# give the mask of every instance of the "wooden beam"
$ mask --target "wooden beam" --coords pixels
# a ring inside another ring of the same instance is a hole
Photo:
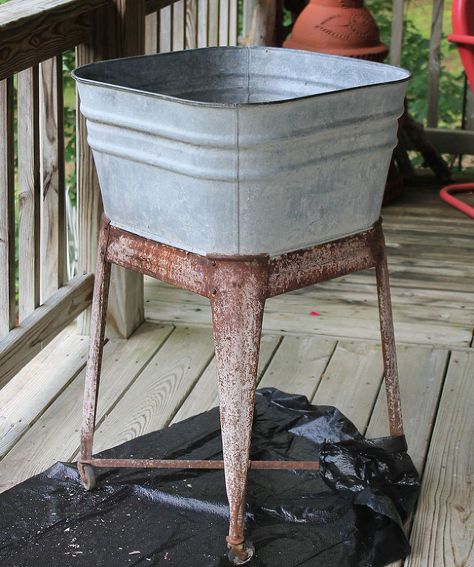
[[[8,334],[15,325],[16,319],[15,284],[15,222],[14,199],[14,144],[13,121],[13,78],[0,81],[0,264],[1,268],[0,273],[0,338]]]
[[[462,130],[430,128],[424,130],[426,138],[436,149],[439,153],[456,154],[474,155],[474,131]],[[410,150],[416,150],[417,148],[413,145],[408,144],[407,149]]]
[[[69,323],[91,303],[94,275],[88,274],[75,278],[61,288],[42,305],[38,308],[17,327],[10,332],[0,343],[0,389],[28,362]]]
[[[169,6],[178,0],[145,0],[145,8],[146,14],[149,14],[160,10]]]
[[[94,31],[89,42],[78,47],[76,53],[76,61],[77,65],[108,58],[136,55],[144,53],[145,43],[145,7],[144,0],[113,0],[110,5],[98,11],[94,18],[93,27]],[[89,273],[95,270],[99,224],[102,207],[99,186],[91,151],[87,143],[85,122],[78,112],[78,214],[79,236],[79,273]],[[112,271],[112,283],[109,301],[108,320],[108,335],[128,337],[144,319],[143,279],[141,275],[128,271],[123,272],[115,267]],[[79,333],[88,335],[90,324],[90,309],[79,319]],[[107,26],[102,25],[104,21],[110,22]]]
[[[25,29],[25,38],[27,33],[31,34],[38,31],[42,26],[51,25],[60,21],[82,14],[107,3],[108,0],[11,0],[3,5],[0,10],[0,28],[2,35],[10,33],[21,28]]]
[[[106,4],[108,0],[11,0],[0,7],[0,80],[39,63],[75,46],[85,40],[91,29],[88,15],[100,6]]]

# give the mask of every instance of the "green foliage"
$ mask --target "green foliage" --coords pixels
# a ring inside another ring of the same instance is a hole
[[[71,72],[75,67],[75,56],[74,51],[70,50],[63,53],[64,100],[65,98],[64,113],[65,160],[66,162],[66,188],[72,203],[75,205],[76,199],[76,169],[75,165],[76,153],[76,126],[75,89],[74,81],[71,76]]]
[[[421,23],[415,20],[416,6],[415,11],[411,10],[405,18],[402,55],[401,65],[412,73],[412,78],[409,84],[407,96],[410,113],[419,121],[425,123],[428,109],[428,73],[429,39],[420,27]],[[441,50],[441,63],[439,98],[439,126],[454,128],[461,125],[463,90],[464,79],[462,69],[456,56],[453,52],[454,48],[443,35]],[[375,18],[380,29],[382,41],[390,45],[391,29],[391,0],[367,0],[367,6]],[[447,66],[446,61],[455,61],[454,65]]]

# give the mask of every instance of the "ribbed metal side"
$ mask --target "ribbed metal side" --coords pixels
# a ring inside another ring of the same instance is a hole
[[[265,48],[211,48],[111,61],[85,66],[75,72],[81,99],[81,112],[87,117],[88,139],[94,154],[106,212],[115,225],[162,242],[201,254],[277,254],[326,241],[367,228],[378,219],[391,152],[396,143],[397,117],[402,114],[407,72],[388,66],[306,52]]]

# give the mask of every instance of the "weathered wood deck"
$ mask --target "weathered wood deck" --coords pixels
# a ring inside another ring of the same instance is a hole
[[[410,530],[414,550],[405,567],[468,567],[474,565],[473,415],[474,399],[474,223],[440,202],[433,189],[411,189],[404,198],[384,211],[388,247],[405,427],[411,455],[423,477],[422,493]],[[260,362],[259,384],[306,395],[314,403],[333,403],[370,437],[388,434],[383,387],[374,274],[365,271],[268,301]],[[113,339],[106,344],[100,395],[95,450],[102,449],[191,416],[218,404],[209,311],[205,299],[147,280],[146,289],[147,320],[128,341]],[[60,460],[74,460],[78,452],[84,370],[89,340],[68,327],[0,392],[0,490],[4,490]]]

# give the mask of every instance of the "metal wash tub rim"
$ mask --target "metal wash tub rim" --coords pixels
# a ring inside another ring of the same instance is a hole
[[[116,62],[139,60],[156,57],[156,53],[122,58],[117,58],[86,64],[72,71],[71,75],[77,82],[118,91],[136,93],[142,96],[180,103],[185,105],[209,108],[233,108],[270,106],[296,102],[318,97],[336,95],[341,92],[348,92],[355,91],[373,86],[381,87],[408,82],[411,77],[410,71],[401,67],[396,68],[403,74],[401,78],[347,87],[336,88],[327,91],[300,96],[294,96],[277,100],[232,103],[210,102],[188,99],[179,97],[105,82],[80,76],[81,71]],[[263,50],[270,52],[277,52],[281,51],[285,53],[301,55],[301,50],[273,47],[249,47],[218,46],[205,48],[207,51],[240,50]],[[366,60],[359,60],[359,65],[376,68],[388,67],[384,64]],[[352,58],[339,56],[323,53],[317,53],[321,59],[331,59],[338,60],[342,59],[353,60]],[[168,52],[159,54],[161,58],[172,57],[181,52]],[[193,49],[188,49],[183,52],[190,53],[201,51],[202,47]]]

